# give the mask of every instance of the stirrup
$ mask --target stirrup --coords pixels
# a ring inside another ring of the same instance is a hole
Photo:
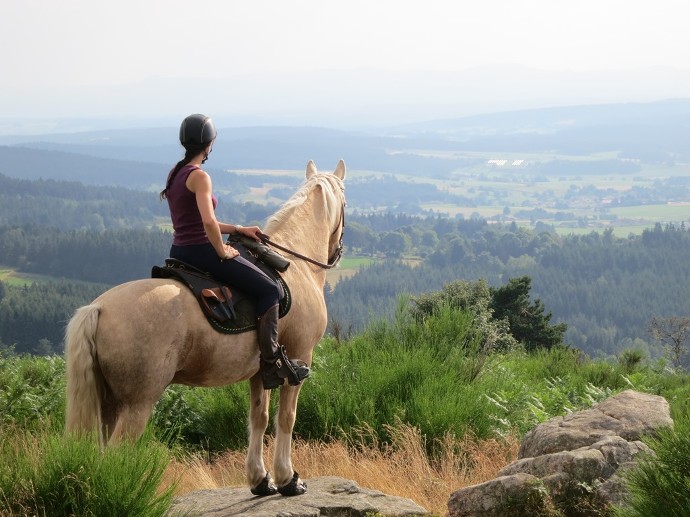
[[[271,361],[261,361],[261,372],[264,389],[274,389],[284,384],[286,378],[289,384],[295,386],[299,384],[310,375],[310,369],[304,361],[300,360],[292,360],[288,359],[284,346],[280,346],[276,355]]]

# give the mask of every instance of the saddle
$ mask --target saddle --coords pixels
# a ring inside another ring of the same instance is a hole
[[[171,258],[167,258],[164,266],[152,266],[151,278],[170,278],[180,282],[191,290],[198,302],[203,313],[213,328],[220,332],[230,334],[237,334],[257,329],[257,319],[255,303],[247,294],[220,282],[207,273],[185,262]],[[280,319],[287,314],[291,305],[291,294],[289,288],[277,270],[263,262],[260,258],[243,244],[241,239],[229,238],[228,243],[238,250],[241,256],[253,263],[271,278],[277,285],[280,293],[279,310]],[[281,262],[281,267],[288,268]]]

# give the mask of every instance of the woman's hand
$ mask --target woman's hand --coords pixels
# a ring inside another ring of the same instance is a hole
[[[259,242],[261,242],[261,238],[260,238],[263,233],[260,228],[261,227],[255,226],[249,226],[245,227],[240,225],[235,225],[237,233],[239,233],[243,235],[254,239]]]
[[[239,255],[239,253],[236,249],[231,246],[227,244],[224,244],[223,247],[224,255],[220,257],[221,261],[227,260],[231,260]]]

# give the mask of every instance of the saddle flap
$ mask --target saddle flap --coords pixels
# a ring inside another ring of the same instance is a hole
[[[211,317],[221,322],[235,319],[236,316],[232,302],[232,295],[229,289],[225,285],[212,288],[205,288],[201,289],[199,299],[206,313]]]
[[[223,285],[208,275],[202,273],[198,270],[179,261],[166,261],[166,267],[153,266],[152,271],[152,278],[173,278],[181,281],[190,288],[199,302],[200,306],[207,317],[221,323],[226,323],[235,319],[236,315],[233,304],[233,299],[231,291],[227,286]]]

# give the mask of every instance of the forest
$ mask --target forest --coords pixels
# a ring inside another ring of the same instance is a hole
[[[460,280],[483,280],[497,289],[513,280],[527,277],[533,303],[542,305],[555,323],[567,325],[564,342],[594,356],[616,355],[621,349],[634,348],[658,357],[663,349],[649,336],[648,325],[651,318],[686,317],[690,277],[690,234],[685,225],[659,224],[637,236],[617,237],[611,232],[558,236],[548,224],[529,229],[512,224],[490,223],[480,218],[464,219],[429,215],[417,216],[391,213],[363,214],[348,213],[345,236],[346,256],[364,257],[370,264],[326,289],[331,332],[351,333],[363,329],[371,320],[392,318],[400,296],[421,294]],[[8,274],[0,277],[0,343],[19,352],[47,353],[61,351],[63,327],[76,307],[85,304],[112,285],[149,276],[151,266],[164,262],[171,238],[166,219],[167,209],[154,193],[129,190],[121,187],[95,187],[51,180],[19,180],[0,175],[0,265]],[[241,223],[262,222],[277,207],[223,200],[218,206],[219,218]],[[8,272],[40,276],[41,281],[19,280]]]

